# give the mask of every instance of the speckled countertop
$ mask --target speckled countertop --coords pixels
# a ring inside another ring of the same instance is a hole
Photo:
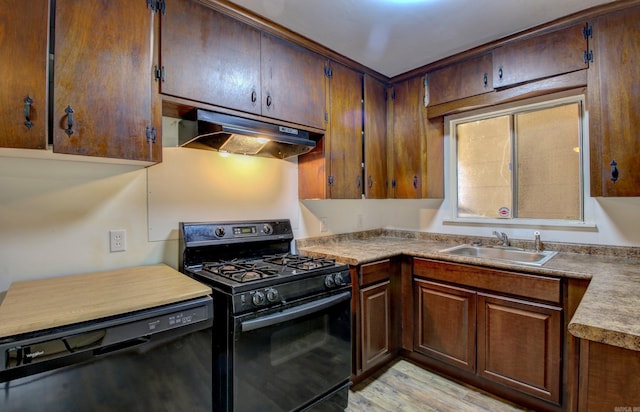
[[[297,251],[302,254],[323,257],[330,257],[347,264],[357,265],[403,254],[413,256],[517,271],[559,277],[566,277],[591,280],[589,286],[568,327],[570,333],[577,337],[634,350],[640,351],[640,248],[549,243],[544,245],[546,250],[557,250],[558,254],[541,267],[516,264],[510,262],[446,254],[437,251],[450,247],[479,240],[485,244],[495,244],[497,240],[485,238],[456,236],[404,231],[392,231],[379,229],[365,232],[296,240]],[[532,242],[512,240],[514,246],[532,248]]]

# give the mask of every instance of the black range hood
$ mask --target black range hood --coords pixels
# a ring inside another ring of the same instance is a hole
[[[313,149],[316,145],[315,141],[310,139],[309,132],[297,129],[200,109],[194,109],[180,122],[179,131],[179,145],[185,147],[241,154],[284,159],[306,153]]]

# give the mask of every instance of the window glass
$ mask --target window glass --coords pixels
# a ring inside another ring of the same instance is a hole
[[[581,166],[582,100],[577,97],[568,101],[539,104],[534,107],[517,108],[493,114],[463,118],[453,121],[451,127],[456,159],[455,178],[457,203],[456,216],[460,218],[547,219],[582,220]]]

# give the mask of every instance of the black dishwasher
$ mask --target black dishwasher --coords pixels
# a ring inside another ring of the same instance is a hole
[[[212,298],[208,296],[112,317],[0,339],[0,410],[4,412],[23,411],[128,411],[212,411],[212,335],[213,307]]]

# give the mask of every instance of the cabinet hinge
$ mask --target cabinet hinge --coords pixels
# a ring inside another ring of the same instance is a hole
[[[588,50],[590,51],[584,51],[584,63],[593,63],[594,59],[592,50]]]
[[[148,8],[157,13],[161,13],[163,15],[167,14],[166,13],[166,0],[146,0],[147,8]]]
[[[324,68],[325,76],[330,78],[333,75],[331,67],[327,65],[326,64]]]
[[[160,67],[160,68],[156,65],[154,68],[154,78],[157,82],[159,80],[163,82],[165,81],[165,70],[164,66]]]
[[[583,29],[583,37],[586,39],[592,38],[593,30],[592,26],[587,23],[586,23]]]
[[[333,185],[334,181],[334,178],[331,174],[328,178],[328,181],[329,185]]]
[[[156,129],[152,127],[147,126],[146,129],[146,136],[147,142],[155,144],[156,142]]]
[[[428,77],[426,74],[423,79],[424,94],[423,101],[424,107],[427,107],[429,104],[429,94],[428,81]]]

